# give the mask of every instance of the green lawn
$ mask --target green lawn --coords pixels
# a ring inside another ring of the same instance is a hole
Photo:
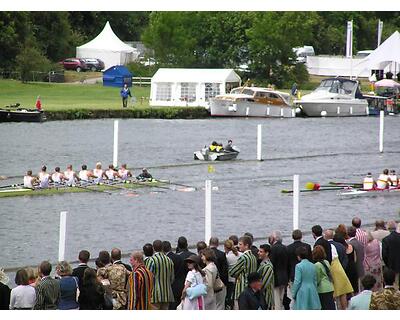
[[[24,84],[19,81],[0,79],[0,108],[12,104],[19,103],[24,107],[34,108],[37,96],[40,95],[43,109],[48,110],[85,109],[121,109],[121,99],[119,93],[120,88],[105,87],[101,84],[85,84],[65,83],[61,84],[55,83],[46,83],[32,82]],[[131,90],[137,100],[134,107],[149,107],[148,100],[150,92],[150,87],[138,87],[134,86]],[[144,98],[142,102],[141,96]]]

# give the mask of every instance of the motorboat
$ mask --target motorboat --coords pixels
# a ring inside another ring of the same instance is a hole
[[[6,108],[0,108],[0,122],[41,122],[46,120],[44,112],[36,109],[19,108],[19,104],[9,106],[4,107]]]
[[[328,116],[326,117],[349,116],[365,116],[370,114],[370,109],[368,99],[362,95],[359,81],[342,78],[329,78],[321,81],[321,84],[312,92],[304,96],[299,100],[294,101],[295,106],[299,107],[306,116],[313,117]],[[372,99],[373,97],[367,97]]]
[[[215,98],[211,99],[208,108],[210,111],[211,116],[234,117],[265,117],[288,118],[295,117],[295,111],[290,104],[290,96],[288,93],[277,91],[271,89],[258,87],[245,87],[234,88],[230,93],[216,96]]]
[[[238,148],[234,147],[233,146],[232,151],[222,150],[219,152],[213,152],[208,149],[210,148],[204,147],[202,150],[194,152],[194,160],[213,161],[224,161],[236,159],[240,151]]]

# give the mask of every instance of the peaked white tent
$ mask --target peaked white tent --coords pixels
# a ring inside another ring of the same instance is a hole
[[[232,88],[240,85],[241,79],[237,73],[232,69],[192,69],[170,68],[160,68],[154,75],[151,81],[150,106],[207,106],[209,99],[217,95],[229,92]]]
[[[359,63],[358,66],[364,69],[375,70],[384,70],[388,66],[393,63],[400,63],[400,34],[397,30],[377,48],[370,54]]]
[[[138,57],[139,53],[136,49],[126,44],[117,37],[113,31],[108,21],[100,34],[96,38],[85,44],[76,48],[76,56],[79,58],[97,58],[102,60],[105,65],[105,70],[112,66],[126,64],[134,60]]]

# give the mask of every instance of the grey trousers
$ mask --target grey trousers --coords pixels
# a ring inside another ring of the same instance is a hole
[[[216,302],[216,310],[225,310],[225,300],[227,291],[226,290],[226,285],[220,292],[216,293],[215,292]]]

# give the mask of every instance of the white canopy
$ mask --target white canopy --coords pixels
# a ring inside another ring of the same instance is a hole
[[[105,65],[105,70],[112,66],[125,64],[130,62],[137,58],[139,52],[134,48],[126,44],[117,37],[113,31],[108,21],[100,34],[95,38],[89,42],[83,45],[76,48],[76,56],[79,58],[97,58],[102,60]]]
[[[397,30],[377,48],[370,54],[359,63],[358,65],[363,67],[365,69],[367,68],[371,70],[382,70],[392,62],[400,63],[400,34]]]
[[[155,74],[152,78],[151,83],[164,82],[177,82],[200,83],[211,83],[234,82],[240,82],[241,79],[236,72],[232,69],[191,69],[169,68],[160,68]]]

